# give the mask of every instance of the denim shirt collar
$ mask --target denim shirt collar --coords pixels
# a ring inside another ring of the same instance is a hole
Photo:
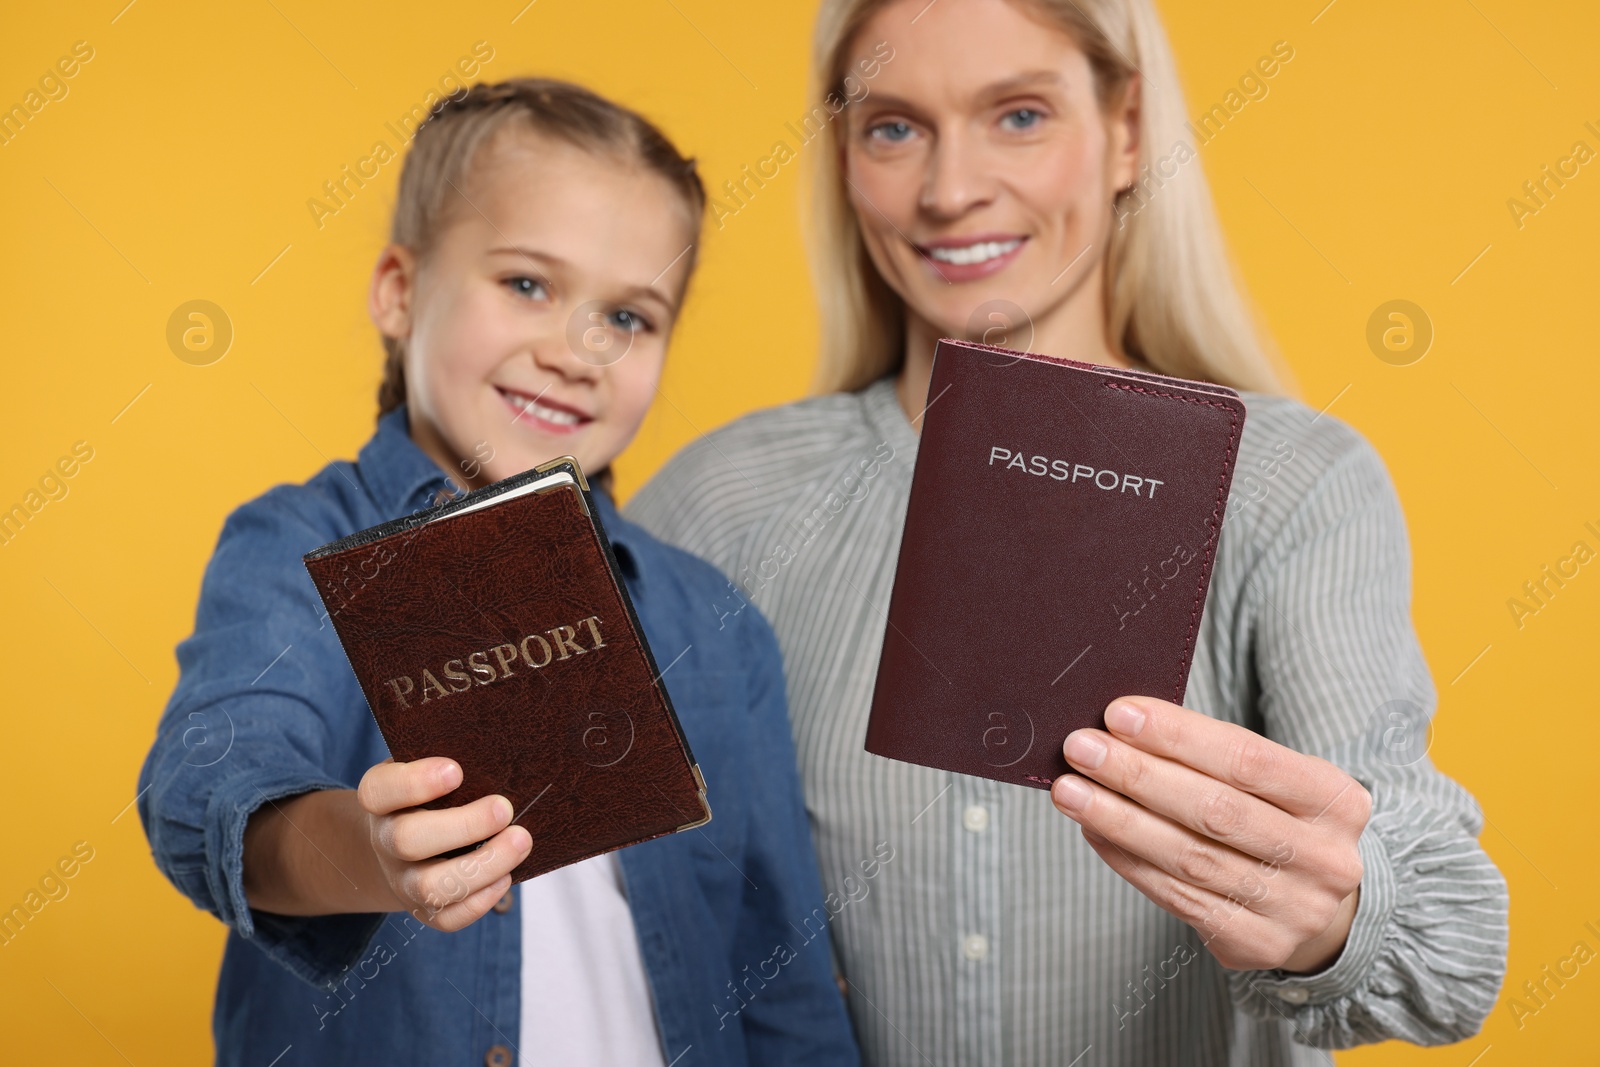
[[[457,488],[435,461],[416,445],[409,433],[408,406],[404,403],[379,417],[376,434],[360,449],[357,465],[361,478],[382,513],[394,517],[433,506],[445,499],[439,494],[456,495]],[[600,522],[612,544],[625,577],[634,583],[642,580],[635,528],[621,517],[609,495],[597,481],[590,480],[591,497],[599,513]]]
[[[435,496],[442,490],[454,493],[454,487],[438,464],[413,442],[409,434],[408,407],[403,403],[380,417],[376,434],[360,449],[357,468],[373,499],[383,514],[396,516],[433,505]]]

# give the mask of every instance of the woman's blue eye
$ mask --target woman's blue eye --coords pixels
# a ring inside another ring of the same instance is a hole
[[[1013,129],[1024,129],[1034,126],[1042,116],[1040,112],[1031,108],[1019,108],[1007,113],[1003,121],[1010,123]]]
[[[544,283],[540,280],[524,276],[518,276],[506,280],[505,284],[514,292],[519,295],[535,299],[545,299],[548,295],[548,291]]]
[[[892,142],[901,141],[908,137],[911,131],[909,124],[902,121],[892,121],[880,124],[871,128],[868,134]]]

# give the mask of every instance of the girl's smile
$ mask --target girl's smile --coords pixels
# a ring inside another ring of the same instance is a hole
[[[546,396],[548,388],[531,395],[526,392],[499,385],[495,386],[510,410],[512,423],[528,426],[538,433],[558,435],[575,433],[593,421],[593,417],[576,407],[560,403]]]

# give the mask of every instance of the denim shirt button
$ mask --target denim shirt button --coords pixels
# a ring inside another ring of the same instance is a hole
[[[511,910],[513,900],[512,893],[508,890],[493,906],[493,910],[498,913],[503,914]]]
[[[510,1050],[507,1046],[497,1044],[490,1047],[484,1056],[486,1067],[512,1067],[512,1055]]]

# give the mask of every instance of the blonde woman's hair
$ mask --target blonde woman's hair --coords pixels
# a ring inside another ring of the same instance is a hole
[[[1161,373],[1264,392],[1285,393],[1288,373],[1264,348],[1226,254],[1207,185],[1186,128],[1186,108],[1170,47],[1151,0],[1013,0],[1067,32],[1089,60],[1102,109],[1117,104],[1137,73],[1143,72],[1139,113],[1139,170],[1134,189],[1118,196],[1137,198],[1137,210],[1122,210],[1106,253],[1108,333],[1127,355]],[[839,164],[847,116],[825,124],[824,137],[810,154],[811,201],[806,227],[813,277],[820,305],[821,350],[813,387],[818,392],[855,390],[899,369],[903,362],[906,313],[903,301],[880,277],[868,256]],[[814,33],[810,92],[814,105],[843,98],[850,51],[865,23],[892,0],[823,0]],[[1185,144],[1190,157],[1171,174],[1170,162]]]

